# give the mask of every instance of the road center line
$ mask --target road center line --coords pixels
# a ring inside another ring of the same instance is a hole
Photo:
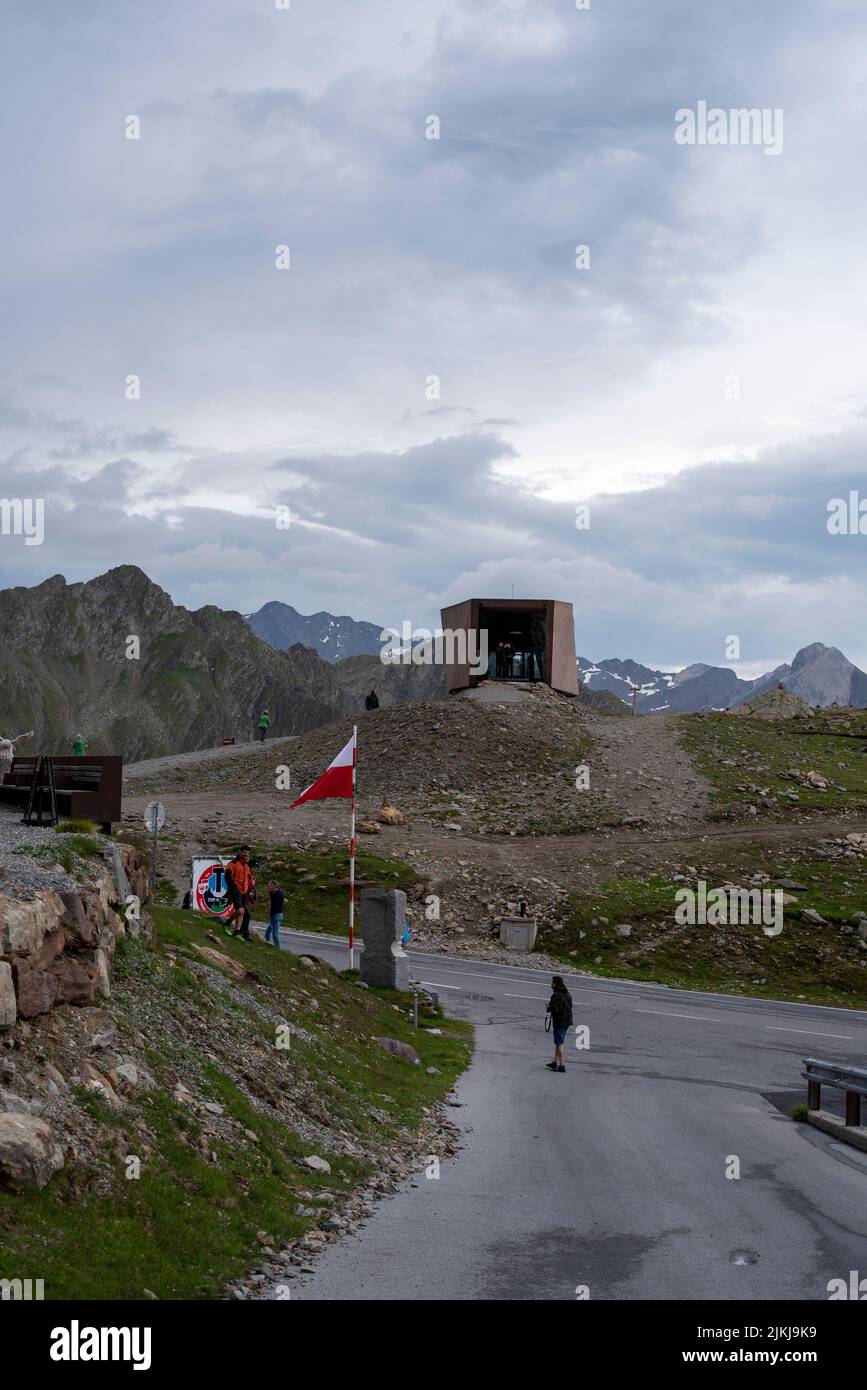
[[[420,983],[426,987],[431,987],[458,991],[461,992],[462,987],[443,984],[436,982],[422,980]]]
[[[536,995],[536,996],[521,994],[506,993],[505,997],[528,999],[538,1001],[542,1001],[547,997]]]
[[[772,1031],[786,1031],[824,1037],[852,1040],[852,1035],[841,1035],[814,1031],[797,1028],[791,1028],[769,1025],[764,1025],[764,1029]]]
[[[496,979],[508,982],[510,974],[493,974],[486,972],[475,972],[463,970],[457,964],[451,973],[459,974],[463,978],[476,978],[489,980]],[[634,996],[636,991],[597,989],[589,987],[577,987],[572,989],[573,993],[582,992],[593,994],[607,994],[622,997]],[[517,977],[516,982],[530,983],[535,981],[531,977]],[[520,967],[502,966],[501,969],[510,972],[517,971]],[[572,979],[583,978],[567,976],[563,977],[571,984]],[[536,975],[544,975],[548,972],[540,972]],[[643,983],[641,988],[648,988]]]
[[[657,1016],[665,1016],[689,1019],[696,1021],[706,1021],[706,1017],[695,1015],[688,1015],[680,1013],[675,1013],[666,1011],[650,1010],[639,1008],[633,1011],[647,1014],[651,1014]]]

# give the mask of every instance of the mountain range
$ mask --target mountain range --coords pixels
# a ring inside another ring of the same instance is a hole
[[[137,566],[120,566],[87,582],[69,584],[59,574],[32,588],[17,587],[0,591],[0,735],[14,737],[31,728],[36,736],[20,744],[22,754],[40,748],[69,752],[74,734],[83,734],[90,753],[119,752],[128,760],[214,746],[227,736],[243,742],[253,739],[259,714],[266,707],[271,715],[271,736],[302,733],[338,717],[364,708],[364,694],[376,684],[384,704],[445,696],[443,668],[382,665],[377,655],[358,655],[333,663],[300,643],[279,652],[258,637],[241,615],[209,605],[193,612],[177,604]]]
[[[13,737],[32,727],[36,736],[21,745],[21,753],[42,747],[66,751],[77,732],[87,740],[89,753],[121,752],[127,761],[214,746],[228,736],[241,743],[253,739],[260,710],[267,708],[271,717],[270,737],[303,733],[332,720],[363,709],[366,692],[377,685],[382,705],[446,698],[445,668],[435,665],[382,665],[378,626],[320,612],[307,619],[286,604],[272,603],[248,617],[210,605],[194,611],[179,606],[137,566],[120,566],[86,582],[69,584],[58,574],[33,587],[0,590],[0,736]],[[867,707],[867,677],[837,649],[815,642],[799,651],[793,660],[753,681],[740,680],[730,668],[696,664],[677,672],[660,672],[630,660],[610,659],[596,663],[577,659],[582,697],[596,707],[630,705],[632,682],[639,687],[638,710],[689,712],[730,708],[780,683],[813,705],[846,704]],[[306,640],[290,642],[301,630]],[[286,650],[272,642],[290,641]]]
[[[277,650],[284,651],[299,643],[315,651],[324,659],[333,663],[352,656],[378,655],[382,646],[381,637],[382,627],[368,622],[356,620],[347,615],[335,616],[323,610],[306,617],[291,606],[279,601],[272,601],[265,604],[255,613],[244,615],[246,621],[257,636]]]
[[[611,692],[631,707],[633,685],[637,686],[636,708],[640,712],[695,712],[730,709],[779,684],[814,706],[845,705],[867,707],[867,675],[846,658],[839,649],[815,642],[798,651],[790,664],[785,663],[753,680],[740,679],[731,668],[696,663],[673,673],[655,670],[628,659],[610,658],[596,663],[582,657],[577,658],[580,685],[586,690]]]

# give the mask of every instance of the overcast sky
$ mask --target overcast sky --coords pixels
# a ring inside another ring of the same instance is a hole
[[[475,594],[556,597],[574,602],[578,651],[587,657],[630,656],[655,667],[725,661],[727,637],[740,637],[742,675],[771,668],[814,639],[834,644],[867,667],[867,535],[828,535],[828,499],[867,491],[867,357],[865,239],[867,143],[867,7],[858,0],[594,0],[580,11],[573,0],[297,0],[87,0],[87,5],[10,0],[3,7],[0,401],[0,497],[45,498],[44,543],[0,534],[0,585],[86,579],[120,563],[138,563],[180,603],[252,610],[272,598],[394,626],[436,624],[440,605]],[[678,144],[676,112],[759,107],[774,117],[783,144]],[[575,528],[577,505],[590,504],[589,528]],[[589,246],[589,267],[576,267],[576,246]]]

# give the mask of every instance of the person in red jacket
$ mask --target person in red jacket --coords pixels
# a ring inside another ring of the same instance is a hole
[[[225,869],[227,890],[232,911],[225,924],[225,929],[228,935],[241,935],[243,918],[249,894],[253,886],[253,875],[249,866],[250,846],[243,845],[234,858],[230,860]]]

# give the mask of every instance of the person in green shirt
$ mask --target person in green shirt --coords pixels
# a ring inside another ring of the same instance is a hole
[[[73,747],[74,755],[80,757],[84,756],[88,745],[85,739],[78,733],[73,740]]]
[[[268,729],[270,725],[270,717],[266,708],[260,715],[258,723],[259,735],[260,741],[264,741],[266,737]]]

